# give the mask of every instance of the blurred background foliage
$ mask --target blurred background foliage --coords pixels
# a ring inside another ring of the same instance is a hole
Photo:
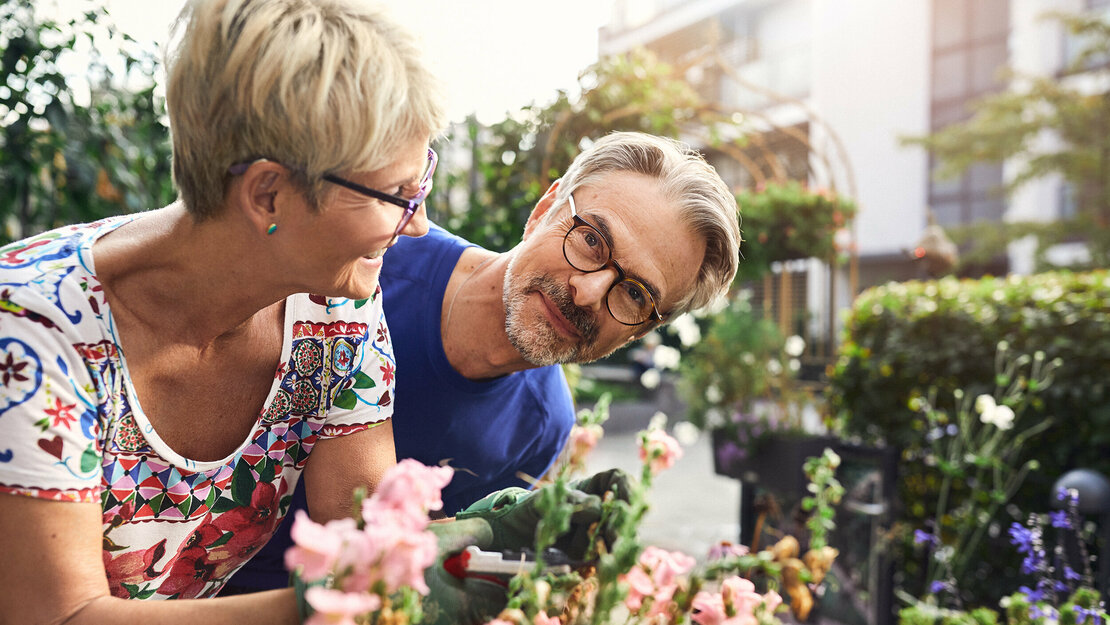
[[[62,23],[36,13],[32,0],[5,0],[0,6],[0,225],[0,244],[65,224],[85,222],[112,215],[167,205],[175,196],[171,180],[170,151],[163,99],[157,94],[153,78],[159,60],[112,26],[105,9],[92,4],[85,14]],[[81,48],[92,52],[82,81],[64,73],[63,67]]]

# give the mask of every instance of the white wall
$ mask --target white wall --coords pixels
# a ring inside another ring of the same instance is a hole
[[[861,255],[899,252],[915,244],[926,222],[927,157],[922,149],[900,147],[897,136],[922,134],[928,132],[931,53],[930,42],[931,13],[928,0],[812,0],[813,107],[839,136],[845,146],[855,176],[860,212],[857,221],[857,237]]]

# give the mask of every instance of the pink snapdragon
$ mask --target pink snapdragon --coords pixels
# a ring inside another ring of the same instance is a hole
[[[305,593],[305,599],[316,612],[305,621],[305,625],[357,625],[355,617],[377,610],[382,606],[381,598],[376,595],[361,592],[351,593],[319,587],[311,587]]]
[[[437,555],[436,536],[427,530],[429,510],[442,508],[441,490],[451,479],[453,471],[446,467],[427,467],[413,460],[404,460],[386,472],[376,492],[364,501],[360,511],[363,518],[363,528],[353,519],[331,521],[324,525],[316,524],[302,511],[297,512],[291,534],[295,544],[285,554],[286,567],[300,571],[301,578],[310,583],[335,575],[330,588],[314,587],[306,591],[305,598],[317,613],[311,622],[315,624],[353,624],[357,618],[382,608],[388,596],[408,586],[422,595],[430,592],[424,580],[424,570],[435,562]]]
[[[300,576],[307,582],[317,581],[327,576],[333,568],[340,555],[344,543],[343,528],[348,525],[354,527],[354,520],[334,521],[324,526],[311,520],[303,510],[297,510],[291,530],[291,537],[295,545],[286,551],[284,559],[287,569],[292,570],[300,569]]]
[[[654,428],[641,436],[641,443],[639,451],[640,462],[650,462],[651,474],[656,475],[663,470],[671,468],[683,454],[683,450],[676,440],[660,428]]]
[[[568,446],[570,462],[573,466],[584,467],[586,457],[597,445],[604,432],[603,428],[597,424],[577,425],[572,427]]]
[[[423,523],[420,528],[427,526],[427,511],[441,509],[443,505],[440,491],[450,482],[454,471],[448,467],[430,467],[412,459],[403,459],[387,472],[373,495],[363,502],[362,516],[368,521],[382,514],[384,509],[398,512],[415,524]]]
[[[701,591],[696,594],[691,604],[695,612],[690,619],[699,625],[757,625],[758,621],[756,614],[761,608],[768,614],[773,614],[782,602],[781,596],[772,590],[762,595],[756,592],[754,584],[749,580],[736,576],[722,580],[720,592]]]
[[[670,552],[654,546],[647,546],[640,557],[638,564],[620,579],[628,585],[630,590],[624,602],[631,612],[637,613],[641,610],[645,598],[651,598],[651,603],[647,616],[652,616],[666,612],[673,603],[673,596],[678,587],[679,577],[692,569],[696,563],[695,559],[681,552]]]

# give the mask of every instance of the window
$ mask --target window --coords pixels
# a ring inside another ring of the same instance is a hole
[[[931,111],[931,128],[935,131],[967,119],[970,102],[1006,87],[1002,75],[1009,58],[1008,45],[1010,13],[1008,0],[934,0]],[[929,204],[940,225],[951,225],[983,220],[996,221],[1001,219],[1005,209],[1005,203],[999,192],[1002,181],[1002,168],[1000,164],[985,163],[974,166],[958,179],[936,180],[931,174],[928,192]],[[930,158],[930,172],[935,171],[937,163]]]

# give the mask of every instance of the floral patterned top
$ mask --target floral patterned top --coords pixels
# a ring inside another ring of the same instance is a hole
[[[285,328],[280,364],[256,426],[238,448],[225,459],[199,462],[178,455],[161,440],[147,419],[134,392],[109,308],[95,273],[91,249],[96,239],[136,217],[126,216],[86,225],[63,227],[0,249],[0,492],[62,501],[99,502],[103,510],[103,558],[113,595],[124,598],[157,599],[213,596],[236,569],[267,541],[287,510],[289,500],[316,440],[358,432],[391,417],[395,361],[378,291],[369,301],[331,300],[309,295],[294,295],[285,302]]]

